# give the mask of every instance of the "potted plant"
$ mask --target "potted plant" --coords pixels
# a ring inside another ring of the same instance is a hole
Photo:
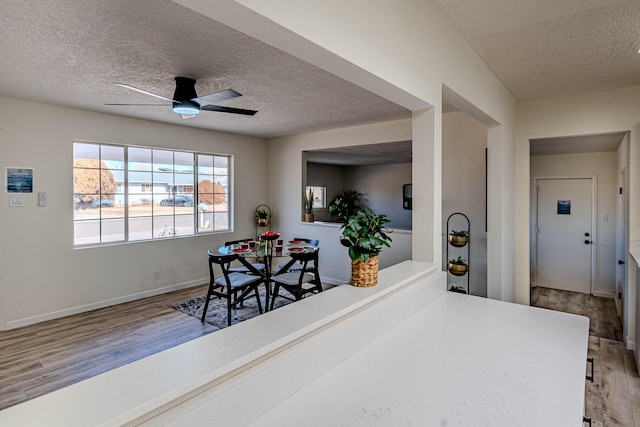
[[[458,293],[467,294],[466,290],[464,287],[456,285],[452,285],[449,289],[449,291]]]
[[[310,188],[309,191],[304,193],[304,205],[305,209],[304,220],[306,222],[314,222],[313,204],[314,200],[314,193],[313,188]]]
[[[360,287],[376,286],[378,279],[378,256],[384,246],[390,247],[389,242],[393,241],[388,234],[392,232],[384,226],[391,221],[385,214],[376,214],[366,208],[361,208],[358,212],[349,217],[345,223],[341,226],[342,234],[340,241],[343,246],[347,247],[351,262],[351,273],[350,284]]]
[[[462,276],[466,274],[468,270],[468,265],[465,259],[462,258],[462,256],[458,256],[458,257],[453,259],[449,259],[448,264],[448,271],[452,274],[456,276]]]
[[[265,226],[269,225],[270,220],[271,216],[270,211],[265,208],[258,208],[256,211],[256,221],[259,226]]]
[[[457,247],[464,247],[468,242],[469,237],[469,233],[467,230],[455,231],[457,230],[452,230],[449,235],[448,240],[451,245]]]
[[[331,216],[337,218],[339,222],[343,223],[347,222],[348,218],[357,213],[360,208],[357,202],[358,198],[363,194],[353,190],[344,190],[328,205],[327,209]]]

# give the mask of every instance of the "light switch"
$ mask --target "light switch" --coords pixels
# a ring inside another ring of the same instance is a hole
[[[12,207],[24,207],[24,197],[21,195],[9,195],[9,206]]]

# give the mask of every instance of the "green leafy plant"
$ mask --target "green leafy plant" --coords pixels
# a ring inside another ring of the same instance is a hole
[[[256,218],[259,219],[270,219],[271,216],[268,210],[263,208],[261,208],[256,211]]]
[[[466,266],[467,265],[466,260],[459,255],[457,258],[449,259],[449,263],[451,264],[458,265],[462,265]]]
[[[451,236],[464,237],[469,237],[469,233],[467,230],[455,231],[457,230],[452,230],[450,233]]]
[[[309,191],[304,193],[304,200],[305,212],[308,214],[312,214],[313,212],[314,193],[313,188],[310,188]]]
[[[361,209],[358,204],[358,200],[363,194],[354,190],[344,190],[328,205],[327,209],[331,216],[337,218],[339,222],[346,223],[348,218],[356,214]]]
[[[369,257],[379,255],[382,250],[383,246],[390,247],[389,243],[393,240],[389,237],[390,231],[384,225],[392,221],[383,214],[376,214],[366,208],[362,208],[356,213],[349,217],[345,223],[341,226],[342,234],[340,241],[342,245],[348,248],[348,252],[351,260],[357,260],[366,261]]]

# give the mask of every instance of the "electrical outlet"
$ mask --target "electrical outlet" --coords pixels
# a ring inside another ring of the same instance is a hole
[[[153,274],[153,280],[156,281],[160,280],[160,271],[154,271]]]

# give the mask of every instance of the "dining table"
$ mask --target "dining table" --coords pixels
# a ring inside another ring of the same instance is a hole
[[[224,255],[237,254],[238,259],[248,270],[250,274],[261,276],[265,285],[265,311],[269,311],[269,303],[271,296],[271,285],[273,281],[273,276],[287,272],[288,270],[296,261],[292,258],[281,268],[276,271],[273,268],[273,258],[290,257],[291,253],[300,253],[317,251],[318,247],[300,240],[288,240],[280,239],[280,233],[273,234],[261,234],[258,240],[249,240],[238,243],[220,247],[217,252]],[[264,270],[257,269],[250,260],[254,260],[264,263]]]

